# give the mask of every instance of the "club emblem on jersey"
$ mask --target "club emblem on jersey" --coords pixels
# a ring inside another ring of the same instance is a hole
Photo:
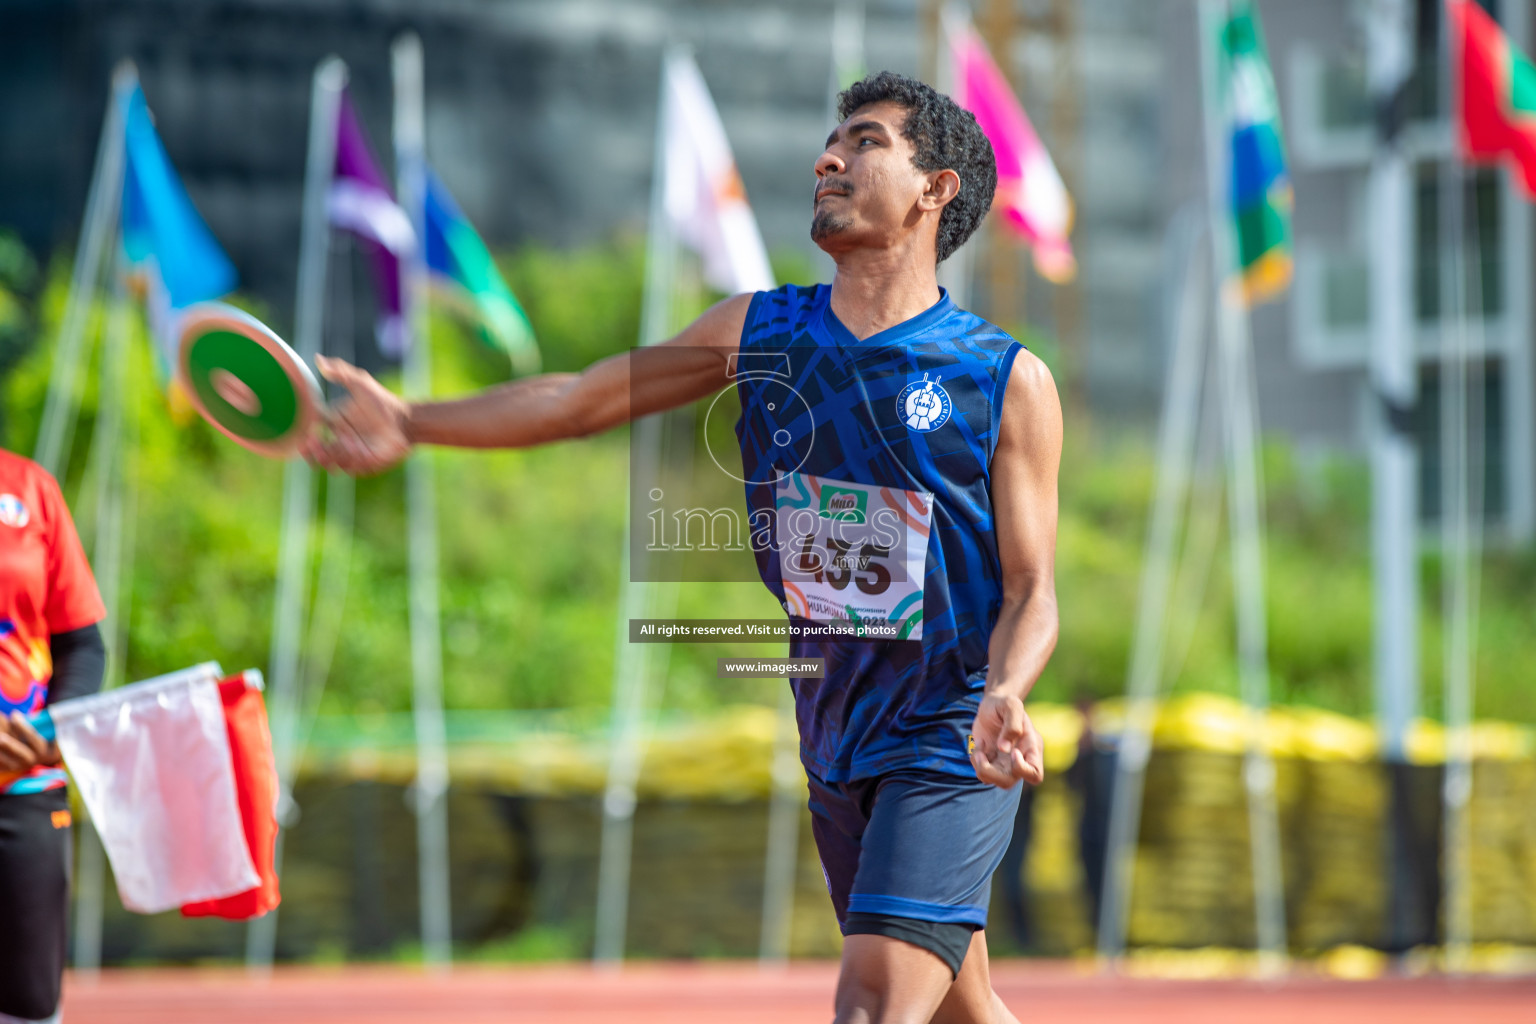
[[[0,524],[16,528],[25,527],[29,521],[29,513],[25,505],[13,494],[0,494]]]
[[[935,380],[931,380],[926,372],[922,381],[915,381],[902,390],[897,397],[897,413],[902,422],[911,430],[919,432],[931,432],[946,423],[952,411],[952,402],[944,388]]]

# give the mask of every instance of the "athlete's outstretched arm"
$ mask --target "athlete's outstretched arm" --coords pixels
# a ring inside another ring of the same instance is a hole
[[[320,358],[319,367],[326,378],[345,387],[349,395],[327,416],[332,438],[311,440],[302,453],[315,464],[355,474],[375,474],[402,460],[416,443],[478,448],[525,447],[599,433],[639,417],[689,404],[730,384],[730,357],[737,349],[752,295],[742,294],[716,304],[670,342],[611,356],[576,374],[544,374],[492,387],[463,398],[438,402],[407,402],[386,389],[365,371],[338,360]]]
[[[1054,578],[1058,506],[1057,484],[1063,433],[1060,403],[1052,376],[1040,359],[1021,351],[1012,368],[991,467],[992,504],[1003,579],[1003,603],[989,646],[989,672],[983,697],[972,731],[975,744],[972,760],[980,780],[1006,788],[1021,780],[1033,784],[1043,780],[1043,751],[1040,739],[1025,711],[1023,701],[1045,667],[1055,647],[1059,624]]]

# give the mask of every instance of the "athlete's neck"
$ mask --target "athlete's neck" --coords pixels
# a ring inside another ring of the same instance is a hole
[[[865,250],[836,256],[837,268],[831,286],[831,307],[838,320],[858,339],[862,340],[917,316],[935,304],[940,298],[935,266],[927,260],[913,259],[908,253],[899,257],[887,252],[872,252]]]

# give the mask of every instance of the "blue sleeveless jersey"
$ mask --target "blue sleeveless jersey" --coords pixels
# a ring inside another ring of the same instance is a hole
[[[762,579],[798,627],[855,622],[876,627],[887,639],[821,638],[791,640],[790,656],[825,658],[826,678],[793,679],[803,763],[826,782],[867,778],[908,767],[972,776],[966,740],[984,686],[990,636],[1003,600],[989,472],[1009,370],[1021,346],[1003,331],[954,305],[945,294],[924,313],[862,341],[855,338],[831,313],[829,286],[791,286],[753,296],[734,369],[743,413],[737,425],[753,547]]]

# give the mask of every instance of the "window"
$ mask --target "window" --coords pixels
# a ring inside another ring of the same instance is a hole
[[[1507,462],[1505,447],[1504,385],[1502,360],[1488,360],[1480,363],[1483,446],[1483,523],[1488,526],[1500,525],[1506,518]],[[1430,362],[1421,369],[1418,404],[1412,417],[1419,455],[1419,497],[1421,521],[1427,524],[1439,523],[1441,514],[1441,382],[1439,365]],[[1478,368],[1474,368],[1469,379],[1476,381]],[[1474,410],[1479,399],[1471,397]]]
[[[1469,316],[1498,317],[1504,310],[1502,261],[1501,198],[1497,172],[1489,168],[1463,169],[1463,223],[1462,256],[1466,278],[1463,284],[1463,301]],[[1422,323],[1433,323],[1440,317],[1442,256],[1440,246],[1441,164],[1423,162],[1416,167],[1414,206],[1415,234],[1413,279],[1417,320]]]
[[[1370,308],[1370,266],[1365,237],[1347,246],[1326,248],[1297,239],[1295,296],[1295,345],[1302,364],[1317,368],[1365,365],[1369,350]],[[1463,169],[1465,188],[1463,254],[1465,278],[1462,300],[1473,325],[1475,349],[1502,348],[1499,332],[1507,306],[1504,255],[1503,191],[1497,169]],[[1420,161],[1414,169],[1412,288],[1417,333],[1415,342],[1421,358],[1435,358],[1441,343],[1440,161]],[[1366,202],[1362,188],[1352,203]],[[1360,234],[1368,234],[1368,224],[1362,224]]]

